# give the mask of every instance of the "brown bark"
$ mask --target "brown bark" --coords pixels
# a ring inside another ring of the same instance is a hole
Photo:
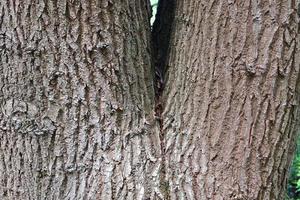
[[[269,1],[262,0],[256,1],[230,1],[178,0],[176,4],[175,19],[172,31],[167,66],[166,84],[163,96],[164,103],[163,122],[164,144],[165,148],[164,165],[166,170],[165,181],[168,186],[168,192],[166,198],[177,199],[226,200],[231,199],[255,199],[266,200],[283,199],[286,177],[295,142],[296,132],[299,128],[299,88],[299,17],[297,13],[298,2],[285,0]]]
[[[5,200],[18,199],[196,199],[204,200],[251,199],[283,199],[286,177],[294,146],[296,133],[299,128],[299,65],[300,61],[299,30],[297,8],[300,2],[284,0],[269,1],[261,0],[232,1],[176,0],[174,6],[171,0],[161,1],[160,21],[154,26],[152,58],[150,47],[149,2],[140,0],[108,1],[33,0],[19,1],[1,0],[0,8],[0,198]],[[153,59],[160,76],[155,80],[161,84],[155,96],[151,63]]]
[[[16,1],[0,0],[0,107],[0,199],[35,199],[137,199],[154,198],[159,195],[159,173],[160,145],[158,131],[154,117],[154,93],[151,68],[150,43],[149,5],[147,1],[131,0],[121,1],[37,0]]]

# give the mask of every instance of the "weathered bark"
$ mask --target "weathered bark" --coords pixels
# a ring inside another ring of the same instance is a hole
[[[159,167],[160,151],[159,132],[154,117],[154,90],[152,78],[150,48],[150,8],[147,1],[133,0],[120,1],[68,0],[37,0],[16,1],[0,0],[0,7],[0,119],[0,199],[35,199],[133,199],[154,198],[159,195]]]
[[[167,198],[174,199],[199,199],[203,200],[212,199],[257,199],[266,200],[283,199],[286,177],[294,146],[296,132],[299,127],[299,88],[299,17],[297,13],[298,2],[285,0],[269,1],[264,0],[254,1],[232,1],[178,0],[176,4],[175,19],[172,31],[171,45],[167,65],[166,85],[163,96],[164,103],[163,122],[164,144],[165,148],[164,165],[166,170],[165,181],[168,188]]]
[[[159,20],[154,27],[153,42],[153,58],[159,77],[155,80],[161,84],[155,98],[151,64],[149,12],[148,2],[137,0],[113,1],[75,0],[36,0],[16,1],[0,0],[0,199],[180,199],[264,199],[282,199],[286,177],[293,150],[300,117],[299,106],[299,65],[300,61],[298,1],[287,0],[267,1],[245,1],[165,0],[160,3]],[[162,88],[166,88],[160,98]],[[175,12],[174,24],[172,17]]]

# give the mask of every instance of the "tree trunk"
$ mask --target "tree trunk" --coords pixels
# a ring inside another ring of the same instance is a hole
[[[1,0],[0,5],[0,107],[0,199],[37,199],[133,199],[154,198],[161,195],[159,191],[160,143],[158,126],[154,118],[154,92],[150,50],[150,7],[148,2],[136,0],[116,1],[95,1],[37,0],[15,1]]]
[[[198,199],[202,200],[253,199],[266,200],[283,199],[286,177],[293,150],[300,117],[299,104],[300,77],[299,30],[297,8],[300,2],[283,0],[271,1],[247,1],[161,0],[158,13],[159,19],[154,26],[152,48],[150,40],[150,2],[142,0],[106,1],[84,0],[36,0],[16,1],[0,0],[0,199],[6,200],[17,199],[56,199]],[[152,61],[156,64],[156,92],[154,91]]]
[[[217,200],[240,199],[279,200],[284,199],[285,183],[294,147],[296,132],[299,128],[299,120],[300,116],[299,107],[299,66],[300,60],[299,47],[299,17],[296,12],[299,2],[282,0],[274,1],[228,1],[178,0],[176,4],[175,16],[167,64],[166,84],[163,96],[164,106],[163,117],[164,149],[165,182],[168,187],[167,197],[171,199],[199,199],[203,200],[212,199]]]

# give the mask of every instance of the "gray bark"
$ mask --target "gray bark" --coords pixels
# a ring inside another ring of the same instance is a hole
[[[171,0],[160,1],[165,12],[158,11],[160,19],[154,27],[152,53],[150,38],[150,9],[148,1],[138,0],[107,1],[85,0],[28,0],[24,1],[0,0],[0,200],[79,199],[198,199],[202,200],[253,199],[266,200],[283,199],[286,177],[293,150],[300,117],[299,106],[299,75],[300,61],[298,0],[254,1],[230,1],[178,0],[170,7]],[[155,79],[160,84],[155,94],[154,90],[152,60],[161,76]]]
[[[34,199],[132,199],[155,198],[159,193],[159,171],[160,147],[158,129],[154,117],[154,93],[151,68],[150,45],[149,5],[147,1],[103,1],[35,0],[18,1],[0,0],[0,107],[0,200],[17,199],[21,200]]]
[[[176,4],[175,16],[167,64],[166,84],[163,96],[164,110],[162,114],[164,139],[163,162],[166,170],[165,181],[168,186],[167,198],[174,199],[199,199],[203,200],[212,199],[217,200],[240,199],[279,200],[284,199],[285,186],[286,178],[295,143],[296,133],[299,129],[300,112],[299,107],[299,67],[300,60],[299,47],[299,17],[297,13],[299,2],[284,0],[272,1],[260,0],[234,1],[178,0]]]

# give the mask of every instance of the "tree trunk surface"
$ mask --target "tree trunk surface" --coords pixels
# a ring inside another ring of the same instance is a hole
[[[168,188],[168,198],[173,199],[227,200],[234,199],[282,200],[285,193],[286,180],[289,166],[294,148],[296,132],[299,128],[299,120],[300,116],[299,107],[299,67],[300,60],[299,47],[299,17],[297,13],[298,2],[285,0],[271,1],[230,1],[178,0],[176,4],[175,18],[172,30],[169,53],[166,65],[167,70],[165,87],[163,97],[164,104],[163,119],[164,149],[165,182]]]
[[[250,1],[161,0],[158,12],[158,22],[154,25],[151,43],[150,14],[149,1],[137,0],[107,1],[85,0],[32,0],[18,1],[0,0],[0,200],[37,200],[52,199],[56,200],[156,199],[224,200],[235,199],[282,200],[284,194],[288,170],[295,144],[296,133],[300,126],[299,95],[300,91],[299,72],[300,65],[299,0]]]
[[[15,1],[1,0],[0,5],[0,108],[0,199],[36,200],[49,199],[61,200],[66,199],[140,199],[147,197],[153,199],[159,194],[160,143],[158,126],[154,118],[154,95],[150,49],[150,5],[144,1],[95,1],[37,0]]]

